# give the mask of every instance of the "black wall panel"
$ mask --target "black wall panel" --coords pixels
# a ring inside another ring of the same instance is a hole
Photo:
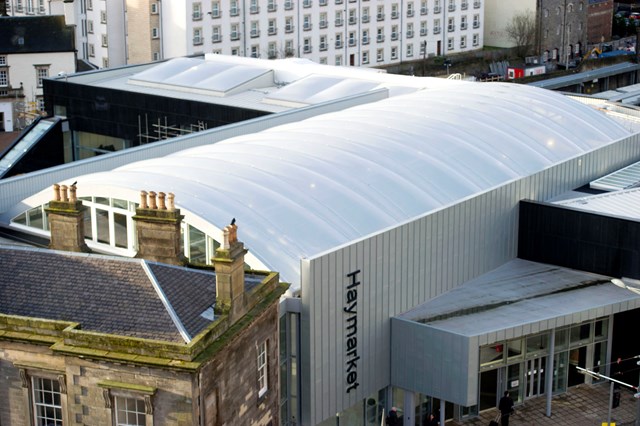
[[[519,215],[519,234],[518,257],[528,260],[557,265],[617,277],[626,277],[640,279],[640,222],[623,218],[607,216],[544,203],[521,201]]]

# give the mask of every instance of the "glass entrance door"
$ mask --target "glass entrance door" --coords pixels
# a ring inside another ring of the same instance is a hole
[[[547,357],[540,357],[538,358],[530,359],[525,361],[526,370],[525,375],[525,398],[530,398],[545,394],[545,377],[546,361]]]

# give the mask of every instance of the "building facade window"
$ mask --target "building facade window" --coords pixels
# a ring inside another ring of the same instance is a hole
[[[160,13],[157,11],[159,11],[158,7],[158,3],[154,2],[153,1],[150,5],[150,13],[154,15]]]
[[[270,19],[268,22],[268,34],[271,35],[276,35],[277,33],[277,29],[276,20],[274,19]]]
[[[377,42],[379,43],[384,42],[385,38],[384,31],[384,27],[381,27],[377,28]]]
[[[269,42],[268,45],[268,57],[269,59],[273,59],[277,58],[277,50],[276,43],[274,42]]]
[[[102,10],[104,11],[100,11],[100,20],[102,24],[106,24],[107,22],[107,16],[106,11]]]
[[[239,24],[231,24],[230,31],[230,36],[231,40],[238,40],[240,37],[239,28]]]
[[[362,63],[365,64],[369,64],[369,51],[363,51],[362,54]]]
[[[277,11],[277,5],[276,0],[268,0],[267,7],[267,11],[269,12],[273,12]]]
[[[202,29],[201,27],[197,27],[193,29],[193,44],[195,45],[199,45],[203,44],[202,33]]]
[[[102,47],[108,47],[108,38],[107,34],[102,34],[101,37],[101,43]]]
[[[327,12],[321,12],[319,16],[319,27],[322,29],[327,28],[328,24],[328,21]]]
[[[303,40],[303,52],[306,53],[311,53],[312,51],[311,38],[307,37]]]
[[[448,19],[448,32],[452,32],[455,31],[455,18],[451,17],[449,18]]]
[[[216,0],[217,1],[212,1],[211,6],[211,17],[214,18],[219,18],[221,15],[220,2]]]
[[[0,70],[0,87],[7,87],[9,84],[8,75],[8,71],[6,70]]]
[[[384,49],[377,49],[377,62],[383,62],[384,60]]]
[[[221,27],[219,26],[213,26],[212,29],[212,41],[213,43],[217,43],[222,41],[221,31]]]
[[[412,43],[408,43],[406,47],[406,56],[409,57],[413,57],[413,45]]]
[[[231,0],[230,5],[230,16],[237,16],[239,15],[239,11],[238,0]]]
[[[465,37],[464,35],[460,37],[460,48],[462,49],[466,48],[467,41],[466,36]]]
[[[43,85],[43,79],[49,77],[49,73],[50,67],[49,65],[38,65],[35,67],[36,71],[37,87],[42,87]]]
[[[428,4],[426,0],[422,0],[421,3],[420,10],[420,14],[423,15],[427,15],[428,13]]]
[[[364,29],[362,32],[362,41],[361,41],[363,45],[369,44],[369,31],[368,29]]]
[[[407,17],[413,17],[414,15],[415,10],[414,9],[414,3],[412,2],[408,2],[407,5],[406,14],[407,12]]]
[[[476,29],[480,27],[480,16],[479,14],[475,14],[473,18],[473,28],[477,28]]]
[[[154,40],[155,39],[159,38],[159,29],[156,27],[155,27],[151,29],[151,36]]]
[[[468,16],[465,15],[461,16],[460,29],[462,30],[466,30],[467,28],[467,17]]]
[[[0,55],[0,66],[7,66],[7,56],[5,55]]]
[[[414,28],[413,23],[407,23],[406,34],[406,38],[412,38],[414,35]]]
[[[33,415],[36,425],[48,425],[63,426],[63,421],[60,380],[41,377],[31,377],[32,387],[33,409]]]
[[[478,46],[479,44],[479,35],[477,34],[473,34],[473,46]]]
[[[335,58],[335,65],[338,66],[342,66],[342,55],[336,55]]]
[[[202,18],[202,6],[200,2],[194,2],[192,5],[192,19],[195,20],[201,20]]]
[[[455,46],[454,38],[453,37],[449,37],[447,41],[447,47],[449,51],[454,50]]]
[[[433,34],[438,34],[441,32],[440,19],[435,19],[434,21]]]
[[[250,12],[251,14],[255,14],[259,13],[260,9],[259,7],[258,0],[251,0],[250,8]]]
[[[311,16],[310,14],[305,14],[303,17],[303,29],[304,31],[308,31],[312,29]]]
[[[251,24],[250,36],[253,38],[259,37],[260,33],[259,26],[259,22],[257,21],[252,21]]]
[[[398,50],[397,46],[392,46],[390,52],[391,59],[394,60],[398,58]]]
[[[122,396],[115,396],[114,399],[115,424],[118,426],[146,426],[146,416],[144,400],[137,398],[133,398]]]
[[[93,34],[94,32],[94,24],[92,20],[87,20],[87,31],[89,34]]]
[[[263,397],[266,393],[268,389],[268,370],[267,341],[265,341],[258,345],[257,367],[258,369],[258,396]]]

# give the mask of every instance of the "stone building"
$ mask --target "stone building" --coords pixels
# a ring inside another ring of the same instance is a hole
[[[84,425],[124,424],[131,425],[271,425],[279,422],[278,375],[278,299],[287,287],[279,282],[279,273],[244,271],[244,246],[237,238],[237,225],[226,226],[224,242],[215,254],[216,273],[182,267],[179,255],[172,264],[84,253],[83,238],[83,207],[75,198],[75,187],[56,187],[48,211],[52,234],[51,249],[66,247],[72,252],[10,245],[0,246],[0,362],[0,425]],[[145,238],[139,239],[152,258],[154,247],[150,242],[180,237],[171,231],[181,220],[180,212],[171,202],[164,204],[164,195],[149,193],[149,204],[142,203],[136,212],[137,222],[147,225]]]

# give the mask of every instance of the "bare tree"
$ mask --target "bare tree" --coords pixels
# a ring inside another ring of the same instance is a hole
[[[518,57],[525,58],[533,46],[535,41],[536,31],[536,24],[535,15],[530,9],[514,15],[510,23],[505,27],[505,31],[510,40],[514,42],[515,46],[515,52]]]

